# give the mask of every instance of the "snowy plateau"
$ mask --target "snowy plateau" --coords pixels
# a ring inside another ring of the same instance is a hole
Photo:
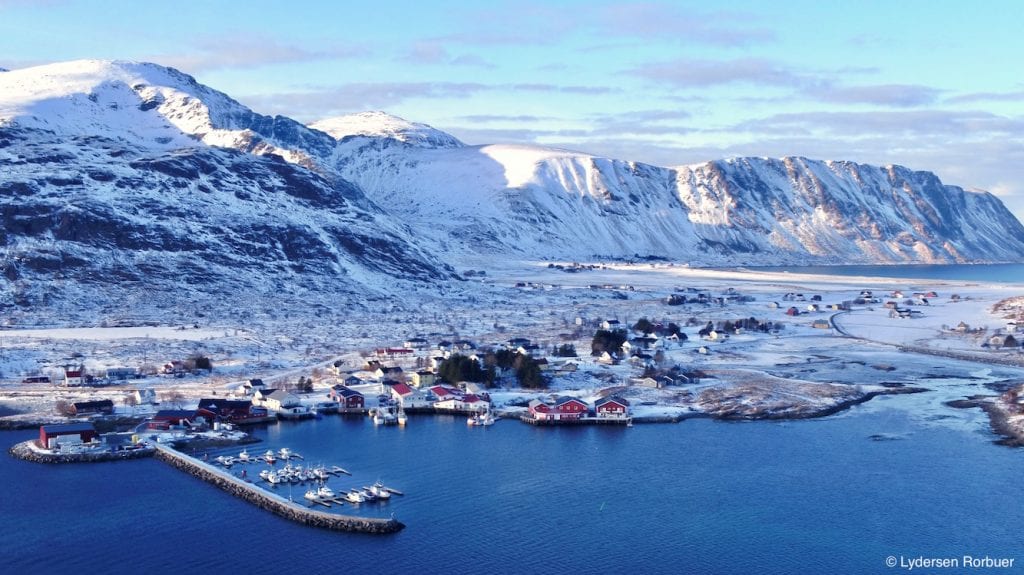
[[[490,277],[512,262],[660,261],[699,266],[804,264],[1017,262],[1024,253],[1024,229],[996,197],[943,184],[935,175],[898,166],[879,167],[802,158],[739,158],[668,168],[537,146],[505,145],[470,146],[434,128],[375,111],[323,120],[307,126],[283,116],[263,116],[177,70],[153,64],[112,61],[75,61],[7,71],[0,75],[0,195],[3,199],[0,264],[4,278],[0,309],[12,325],[96,325],[100,323],[231,318],[234,325],[292,314],[343,319],[345,310],[358,306],[384,314],[393,309],[420,309],[429,301],[468,302],[493,295],[496,285],[464,278]]]

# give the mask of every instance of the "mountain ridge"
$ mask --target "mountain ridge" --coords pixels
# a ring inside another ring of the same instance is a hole
[[[394,296],[411,286],[447,285],[460,261],[571,260],[658,258],[700,265],[771,265],[775,264],[1017,262],[1024,260],[1024,228],[995,196],[943,184],[934,174],[903,168],[801,158],[734,158],[668,168],[540,146],[510,144],[468,145],[440,130],[381,112],[364,112],[305,125],[286,117],[261,115],[176,69],[145,63],[86,60],[13,70],[0,75],[0,196],[3,202],[0,266],[10,285],[0,300],[0,308],[23,309],[49,305],[71,310],[90,297],[116,308],[128,288],[151,280],[167,283],[167,298],[187,307],[192,296],[209,304],[221,293],[259,293],[325,302]],[[53,278],[89,288],[70,296],[61,292]]]

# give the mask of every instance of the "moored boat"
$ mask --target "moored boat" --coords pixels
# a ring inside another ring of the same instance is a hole
[[[364,489],[366,489],[377,498],[384,500],[390,499],[391,493],[379,480],[372,485]]]
[[[484,411],[470,416],[467,420],[467,424],[473,426],[488,426],[493,424],[495,420],[490,411]]]
[[[348,492],[345,496],[347,500],[353,503],[361,503],[365,502],[365,498],[360,491],[353,489]]]

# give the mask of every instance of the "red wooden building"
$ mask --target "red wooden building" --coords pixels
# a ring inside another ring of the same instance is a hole
[[[362,393],[343,385],[335,385],[330,389],[329,398],[339,403],[339,409],[355,409],[362,410],[365,406],[365,399]]]
[[[168,430],[174,427],[190,427],[196,417],[196,412],[191,410],[159,410],[147,423],[147,428],[155,430]]]
[[[598,399],[595,403],[595,411],[597,417],[612,418],[623,418],[627,417],[629,410],[629,403],[627,400],[614,396]]]
[[[580,399],[568,396],[558,396],[552,405],[536,399],[530,402],[528,408],[530,416],[534,419],[541,421],[578,421],[587,414],[589,410],[589,406]]]
[[[588,404],[577,398],[568,396],[559,396],[556,399],[554,408],[559,415],[559,420],[578,419],[586,415],[589,410]]]
[[[73,423],[67,424],[44,425],[40,427],[40,434],[39,443],[41,447],[47,448],[51,448],[61,441],[61,437],[70,438],[75,442],[88,443],[99,438],[99,434],[91,423]]]
[[[244,423],[266,417],[268,412],[265,408],[254,406],[250,400],[231,400],[220,398],[203,398],[199,402],[196,414],[203,417],[209,421],[219,421],[233,423]]]

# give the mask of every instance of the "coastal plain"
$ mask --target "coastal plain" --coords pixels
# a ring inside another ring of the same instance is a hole
[[[283,384],[303,376],[313,379],[313,391],[302,398],[311,405],[323,400],[329,388],[359,369],[381,349],[398,347],[415,335],[430,342],[457,339],[473,341],[478,349],[503,345],[511,338],[529,338],[556,364],[574,363],[573,371],[546,372],[547,389],[522,389],[509,377],[489,390],[494,409],[506,417],[522,413],[528,400],[556,394],[577,396],[589,401],[612,392],[629,400],[634,421],[676,421],[697,416],[727,419],[790,419],[827,416],[867,401],[886,401],[924,419],[956,421],[962,415],[947,403],[985,396],[995,399],[1024,380],[1020,348],[991,344],[992,338],[1011,334],[1017,319],[1014,302],[1024,289],[1016,283],[817,275],[758,270],[711,270],[659,263],[580,264],[575,263],[511,263],[494,272],[463,271],[466,281],[442,301],[426,293],[410,293],[408,298],[324,316],[319,308],[274,313],[271,302],[257,302],[247,321],[232,323],[229,318],[147,318],[133,326],[22,326],[2,331],[0,403],[7,428],[60,420],[57,403],[112,398],[118,416],[143,417],[156,406],[127,404],[123,398],[134,389],[152,388],[159,396],[183,408],[209,395],[234,396],[250,377]],[[116,366],[161,365],[196,353],[212,359],[212,372],[174,377],[154,375],[101,387],[69,387],[23,382],[27,376],[51,373],[73,361],[94,372]],[[686,336],[683,340],[661,337],[645,352],[623,352],[611,360],[590,354],[594,331],[614,324],[628,329],[642,318],[662,327],[674,322]],[[547,351],[562,345],[574,346],[579,358],[553,358]],[[650,375],[674,372],[687,376],[668,385],[652,383]],[[384,362],[414,367],[414,359],[381,358]],[[735,329],[741,320],[765,329]],[[439,353],[435,348],[414,354],[422,359]],[[892,307],[913,311],[901,318]]]

